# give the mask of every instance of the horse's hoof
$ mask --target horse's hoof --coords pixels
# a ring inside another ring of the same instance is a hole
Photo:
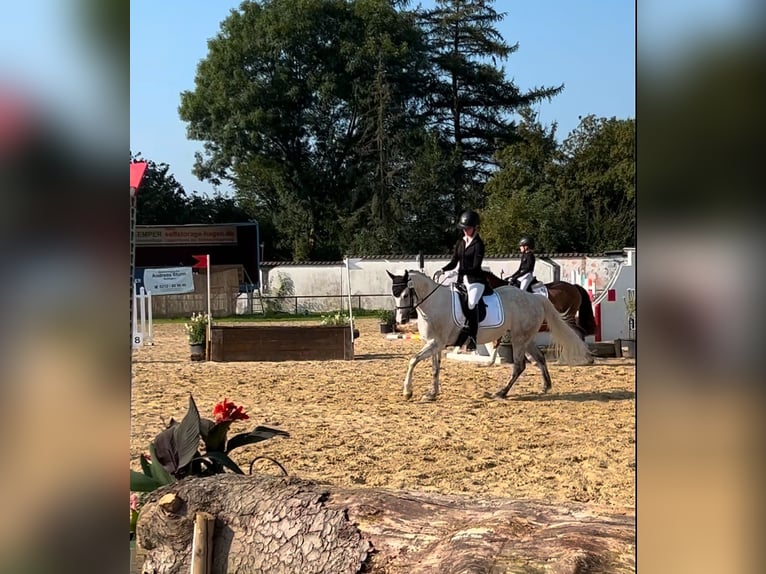
[[[489,399],[498,399],[505,400],[506,396],[496,392],[497,393],[492,393],[485,391],[483,397]]]
[[[421,398],[421,402],[433,402],[437,399],[434,395],[427,393],[428,394],[424,394]]]
[[[403,393],[403,396],[405,400],[410,400],[412,398],[412,394],[411,392],[409,393]]]
[[[542,388],[542,392],[543,394],[547,394],[552,388],[551,386],[547,386]]]

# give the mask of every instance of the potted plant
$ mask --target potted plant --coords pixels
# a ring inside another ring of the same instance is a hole
[[[382,309],[377,312],[377,316],[379,320],[380,328],[380,333],[391,333],[394,331],[395,319],[395,314],[393,310],[387,309]]]
[[[203,477],[229,472],[244,474],[243,469],[230,457],[233,450],[277,437],[289,438],[289,433],[279,429],[259,425],[249,432],[241,432],[231,437],[227,436],[232,425],[250,418],[242,406],[238,406],[225,398],[212,409],[213,419],[201,416],[191,394],[187,413],[180,422],[172,418],[165,428],[149,444],[149,453],[139,455],[141,473],[130,468],[130,542],[131,564],[134,560],[136,543],[135,533],[140,512],[148,494],[161,487],[189,477]],[[253,458],[248,467],[249,474],[253,474],[253,464],[260,460],[265,460],[279,467],[283,475],[287,476],[287,471],[281,463],[270,457],[261,455]]]
[[[197,361],[204,360],[205,356],[205,347],[208,319],[207,314],[197,313],[193,313],[190,322],[185,323],[185,329],[187,333],[191,355],[191,359]]]

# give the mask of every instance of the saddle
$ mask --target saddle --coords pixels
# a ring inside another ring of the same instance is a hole
[[[547,289],[542,281],[533,276],[532,280],[529,284],[526,289],[527,292],[535,294],[543,294],[547,296]],[[516,288],[520,288],[520,282],[516,279],[512,280],[509,280],[508,283]]]
[[[485,279],[483,283],[485,288],[483,293],[477,305],[477,314],[478,322],[481,323],[486,318],[487,310],[487,306],[485,302],[484,297],[494,294],[494,291]],[[467,316],[469,311],[466,286],[462,283],[455,283],[455,290],[458,294],[462,310],[464,315]]]

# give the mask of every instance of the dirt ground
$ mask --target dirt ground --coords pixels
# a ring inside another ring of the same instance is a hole
[[[293,476],[339,485],[407,489],[465,495],[538,499],[553,502],[576,501],[618,507],[635,505],[635,360],[631,359],[597,359],[593,366],[567,367],[549,363],[554,388],[547,396],[540,393],[542,379],[537,368],[529,365],[505,401],[483,399],[483,391],[495,391],[510,375],[510,365],[490,367],[444,359],[441,377],[441,393],[436,403],[423,403],[418,400],[430,385],[430,360],[415,369],[413,401],[404,401],[400,392],[409,357],[423,345],[419,340],[389,340],[380,334],[377,319],[360,319],[354,361],[266,362],[191,362],[183,324],[154,324],[154,345],[134,351],[130,450],[131,468],[139,469],[138,456],[171,416],[180,419],[185,413],[191,392],[202,415],[212,418],[213,405],[225,397],[244,407],[251,420],[234,423],[229,435],[246,431],[261,423],[286,430],[292,435],[237,449],[232,456],[246,471],[253,458],[263,455],[277,459]],[[253,471],[279,474],[279,469],[266,461],[256,461]]]

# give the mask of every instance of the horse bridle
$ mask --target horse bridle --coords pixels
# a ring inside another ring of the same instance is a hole
[[[392,292],[394,297],[398,299],[406,288],[409,292],[411,299],[411,304],[407,307],[396,305],[395,310],[407,310],[416,309],[429,298],[432,294],[436,292],[441,285],[440,283],[437,283],[436,287],[424,297],[420,300],[414,288],[412,280],[409,279],[405,282],[392,282]],[[417,304],[415,302],[417,298]]]

